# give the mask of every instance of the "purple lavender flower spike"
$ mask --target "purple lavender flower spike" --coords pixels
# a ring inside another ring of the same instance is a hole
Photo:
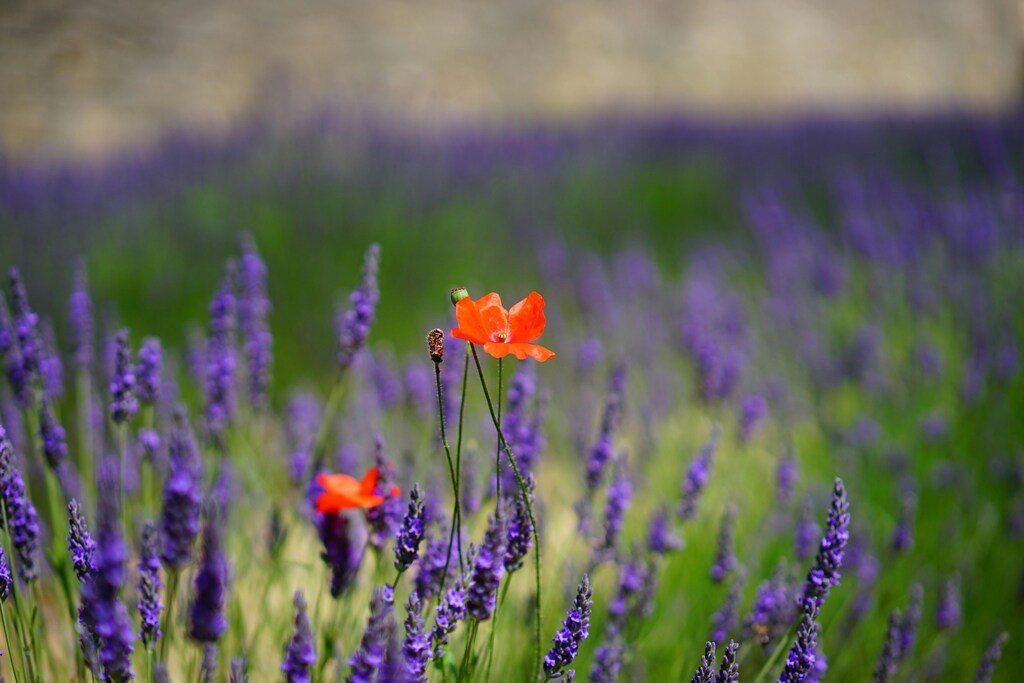
[[[497,589],[504,574],[504,559],[506,548],[506,534],[504,521],[499,514],[490,516],[487,530],[475,561],[466,598],[466,606],[468,614],[479,621],[487,620],[492,616],[495,606]]]
[[[618,680],[618,676],[622,663],[623,645],[620,627],[612,627],[615,622],[609,622],[609,626],[606,630],[604,640],[595,652],[594,661],[590,673],[590,683],[614,683]]]
[[[392,604],[385,599],[383,588],[375,588],[371,599],[370,612],[367,627],[363,635],[358,649],[354,652],[349,661],[351,671],[347,679],[347,683],[373,683],[379,670],[384,662],[389,618],[392,610]]]
[[[899,624],[899,633],[900,639],[899,650],[903,659],[910,653],[917,634],[922,616],[923,598],[923,587],[919,584],[915,584],[911,590],[908,605]]]
[[[698,667],[690,683],[714,683],[715,673],[714,668],[716,660],[716,644],[712,641],[706,641],[705,650]]]
[[[194,641],[204,644],[215,644],[227,628],[227,621],[224,612],[225,595],[228,577],[228,565],[222,549],[220,521],[215,506],[207,506],[206,511],[203,538],[203,551],[194,585],[194,592],[189,611],[188,635]]]
[[[110,385],[110,393],[111,397],[110,412],[112,420],[119,424],[127,422],[134,417],[138,409],[138,402],[135,395],[136,379],[132,365],[131,350],[129,339],[129,331],[125,327],[118,332],[115,341],[115,358],[114,369]]]
[[[236,302],[235,293],[235,263],[229,263],[223,280],[210,305],[210,333],[207,341],[205,371],[206,406],[205,411],[207,432],[214,443],[221,444],[226,429],[233,420],[235,412],[235,377],[237,364],[235,334]]]
[[[626,511],[628,510],[632,497],[632,487],[625,468],[626,453],[621,453],[616,465],[615,476],[608,490],[608,494],[605,508],[604,535],[597,550],[599,555],[611,553],[615,549]]]
[[[94,327],[92,302],[88,289],[87,275],[84,260],[79,260],[76,264],[73,279],[73,289],[68,302],[69,319],[72,332],[72,344],[74,364],[78,370],[88,370],[92,365],[93,361]]]
[[[730,641],[723,655],[719,671],[715,679],[715,683],[739,683],[739,669],[737,659],[737,653],[739,646],[735,641]]]
[[[404,659],[404,683],[426,683],[427,679],[426,672],[427,665],[431,656],[431,640],[425,629],[425,623],[422,614],[422,600],[414,590],[410,595],[406,605],[405,636],[402,648],[402,652]]]
[[[873,680],[877,683],[886,683],[894,677],[902,656],[900,627],[901,617],[899,610],[894,610],[889,617],[886,636],[880,656],[873,673]]]
[[[426,548],[418,564],[418,570],[415,580],[415,591],[424,600],[429,600],[437,596],[440,589],[441,578],[447,561],[448,566],[458,566],[457,548],[454,543],[450,557],[448,551],[448,533],[435,534],[432,532],[427,541]],[[446,527],[447,523],[438,526],[442,530]]]
[[[96,551],[96,544],[88,530],[84,516],[77,500],[71,500],[67,506],[69,518],[69,534],[67,539],[69,551],[71,555],[73,568],[79,581],[84,581],[94,568],[94,558]]]
[[[753,608],[744,621],[745,630],[767,649],[771,643],[782,636],[790,623],[794,620],[795,612],[793,601],[790,597],[786,580],[786,564],[781,562],[771,577],[758,587]]]
[[[432,658],[437,659],[444,657],[449,637],[461,622],[465,620],[467,614],[465,586],[462,582],[448,589],[436,613],[434,625],[431,632]]]
[[[917,505],[916,494],[908,490],[902,497],[899,518],[890,541],[890,546],[895,553],[901,553],[911,549],[913,542],[912,526]]]
[[[377,283],[380,257],[380,246],[372,243],[365,256],[363,266],[361,283],[352,293],[350,297],[351,308],[337,319],[337,333],[339,342],[338,361],[343,370],[350,367],[357,353],[365,345],[375,318],[375,311],[379,296],[379,292]]]
[[[12,267],[9,272],[9,276],[11,291],[14,335],[17,341],[22,367],[22,371],[29,384],[39,377],[39,364],[42,353],[42,343],[38,328],[39,318],[32,310],[28,300],[27,290],[17,268]],[[29,407],[34,400],[34,396],[30,396],[28,404],[22,402],[22,407]]]
[[[578,588],[575,600],[560,628],[552,639],[553,645],[544,659],[543,664],[548,679],[561,675],[574,661],[581,643],[588,637],[591,611],[593,603],[591,599],[592,595],[588,577],[585,573]]]
[[[202,645],[202,651],[203,655],[200,665],[199,677],[200,683],[216,683],[216,677],[218,666],[218,649],[216,643],[212,642],[207,642]]]
[[[39,361],[39,371],[43,391],[43,395],[53,400],[57,400],[63,395],[63,365],[57,345],[52,324],[49,320],[44,320],[41,326],[41,345]]]
[[[757,394],[751,394],[744,397],[740,407],[740,415],[739,419],[740,427],[740,439],[744,442],[748,441],[753,435],[762,421],[768,415],[768,405],[764,398]]]
[[[711,580],[715,583],[721,583],[728,574],[736,566],[736,559],[733,548],[734,543],[733,536],[733,530],[736,512],[734,508],[730,505],[722,519],[719,532],[715,558],[710,572]]]
[[[803,612],[801,620],[799,624],[795,641],[789,652],[782,672],[779,679],[779,683],[802,683],[815,666],[818,633],[819,629],[816,621],[818,610],[816,603],[809,603],[807,610]]]
[[[125,582],[127,550],[119,529],[120,515],[117,496],[100,496],[97,517],[96,550],[94,560],[94,571],[87,576],[82,586],[82,604],[79,619],[83,627],[82,644],[89,659],[91,647],[99,646],[98,660],[103,669],[102,680],[123,683],[134,678],[131,661],[135,635],[132,620],[126,607],[118,597]],[[116,490],[118,465],[115,460],[109,457],[100,464],[98,478],[100,490]]]
[[[32,400],[32,375],[26,368],[18,345],[15,327],[8,310],[5,297],[0,291],[0,358],[3,362],[5,371],[19,407],[24,408],[31,406]]]
[[[160,628],[160,615],[163,609],[160,594],[163,583],[160,576],[159,543],[159,532],[156,524],[146,523],[142,530],[142,543],[138,567],[139,579],[139,600],[137,605],[141,620],[140,638],[146,647],[156,642],[162,635]]]
[[[984,654],[981,662],[975,676],[974,683],[990,683],[993,674],[1001,656],[1003,647],[1008,639],[1008,633],[1003,632],[996,638]]]
[[[960,625],[962,617],[959,576],[954,575],[944,582],[936,612],[936,626],[941,630],[950,630],[955,629]]]
[[[163,355],[160,340],[154,337],[148,337],[143,340],[138,353],[138,361],[135,372],[138,397],[143,405],[155,405],[159,397],[161,385],[161,374]]]
[[[709,480],[711,466],[721,432],[720,426],[716,423],[712,427],[708,441],[691,464],[682,486],[682,498],[678,513],[680,518],[685,521],[693,518],[696,513],[696,507],[701,493]]]
[[[400,497],[391,494],[391,490],[394,483],[394,467],[385,454],[385,445],[382,435],[375,435],[375,464],[379,473],[377,484],[374,492],[385,500],[379,505],[367,510],[366,516],[370,529],[370,543],[374,548],[381,549],[388,540],[396,536],[401,526],[402,510],[402,502]]]
[[[524,560],[532,545],[533,535],[533,527],[528,514],[526,502],[521,491],[519,491],[508,525],[508,535],[505,554],[503,562],[506,571],[510,573],[515,571],[523,566]],[[524,480],[531,505],[533,501],[535,483],[531,474]]]
[[[6,554],[0,545],[0,602],[6,601],[9,596],[13,581],[12,572]]]
[[[653,554],[664,555],[679,550],[683,547],[682,539],[673,531],[668,509],[662,506],[655,511],[650,520],[648,528],[648,538],[647,542],[648,548]]]
[[[592,496],[594,492],[600,485],[606,464],[614,457],[613,439],[622,417],[623,392],[625,388],[626,374],[626,368],[624,364],[619,364],[613,372],[609,384],[609,389],[605,404],[602,420],[597,440],[591,452],[587,465],[585,482],[588,495]]]
[[[294,597],[295,615],[293,635],[286,648],[285,655],[281,668],[285,678],[286,683],[310,683],[312,675],[312,668],[317,659],[315,648],[315,639],[312,633],[305,600],[302,591],[298,590]]]
[[[796,461],[791,454],[787,454],[779,459],[776,469],[776,499],[781,505],[789,502],[792,496],[793,490],[798,474]]]
[[[187,416],[183,408],[178,408],[174,417],[174,424],[169,437],[168,452],[170,468],[163,491],[160,526],[162,539],[161,558],[165,566],[172,571],[178,571],[192,560],[194,542],[200,530],[201,487],[202,469],[197,443]]]
[[[720,608],[712,617],[712,629],[708,639],[718,642],[724,642],[729,635],[735,631],[738,623],[738,613],[740,594],[743,583],[742,571],[738,573],[730,585],[726,599]]]
[[[839,570],[842,564],[844,550],[849,538],[850,515],[846,492],[841,479],[836,478],[834,486],[832,500],[825,533],[821,540],[815,565],[809,571],[802,593],[801,602],[805,613],[810,611],[807,603],[813,603],[819,610],[833,585],[837,585],[840,577]]]
[[[424,535],[424,506],[421,492],[417,483],[410,492],[410,502],[395,544],[395,567],[400,572],[407,570],[418,558],[419,548]]]
[[[338,598],[350,588],[360,563],[366,533],[360,528],[363,538],[355,537],[356,528],[353,519],[343,514],[329,514],[317,513],[316,520],[319,535],[324,548],[320,555],[331,571],[330,591],[333,598]]]
[[[815,544],[819,539],[821,531],[813,516],[813,500],[808,496],[795,527],[795,541],[794,552],[797,559],[802,562],[810,559]]]
[[[271,308],[266,289],[267,268],[258,251],[255,242],[250,235],[244,235],[242,243],[243,254],[240,269],[240,294],[238,304],[239,322],[246,365],[249,400],[254,407],[263,407],[266,402],[272,363],[272,337],[267,322],[267,317]]]
[[[236,657],[231,660],[230,665],[229,683],[248,683],[248,677],[247,664],[244,657]]]
[[[49,467],[55,472],[59,470],[67,455],[66,432],[57,419],[48,399],[44,397],[40,402],[39,427],[42,444],[43,454]]]
[[[24,481],[13,461],[14,456],[11,445],[2,426],[0,426],[0,501],[4,507],[9,532],[18,561],[18,574],[24,582],[30,583],[38,577],[37,555],[40,531],[35,507],[27,495]],[[0,524],[4,520],[0,516]]]

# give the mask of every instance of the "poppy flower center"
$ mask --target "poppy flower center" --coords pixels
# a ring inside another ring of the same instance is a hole
[[[497,336],[497,340],[500,342],[505,342],[507,339],[508,334],[504,332],[500,332]]]

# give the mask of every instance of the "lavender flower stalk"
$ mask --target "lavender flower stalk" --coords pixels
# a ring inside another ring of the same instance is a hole
[[[384,591],[380,588],[376,588],[372,595],[368,624],[361,641],[358,649],[354,652],[349,661],[351,671],[346,683],[373,683],[379,670],[384,662],[385,654],[385,647],[388,635],[388,622],[392,609],[391,603],[385,599]]]
[[[974,683],[989,683],[991,679],[1002,653],[1002,649],[1009,637],[1007,632],[1003,632],[997,637],[986,651],[983,657],[975,676]]]
[[[73,289],[68,302],[69,319],[72,332],[72,344],[74,364],[79,370],[87,370],[92,366],[93,356],[94,325],[93,320],[93,308],[91,298],[89,294],[85,262],[81,260],[76,263],[73,279]]]
[[[384,499],[380,505],[367,510],[366,516],[370,529],[369,541],[374,548],[381,549],[389,539],[396,536],[400,528],[402,512],[402,503],[400,497],[391,494],[394,474],[394,467],[385,454],[385,444],[382,436],[378,433],[375,437],[375,462],[379,475],[374,493]]]
[[[47,464],[54,473],[58,472],[67,455],[66,432],[57,419],[48,399],[44,397],[40,403],[39,426],[43,454]]]
[[[706,641],[705,650],[698,667],[690,683],[714,683],[715,672],[714,667],[716,659],[716,644],[712,641]]]
[[[894,610],[889,617],[886,637],[880,656],[873,673],[873,680],[877,683],[886,683],[894,677],[902,656],[901,645],[902,640],[900,623],[902,619],[899,610]]]
[[[207,506],[203,537],[203,553],[195,581],[193,598],[190,606],[188,632],[189,637],[198,643],[206,645],[215,644],[227,628],[227,621],[224,614],[224,606],[228,575],[228,566],[222,550],[220,524],[215,506]]]
[[[312,668],[316,661],[315,640],[312,633],[305,600],[302,591],[296,591],[294,598],[295,612],[294,630],[293,635],[286,649],[281,669],[284,674],[286,683],[309,683],[312,676]]]
[[[160,526],[162,541],[161,558],[165,566],[172,571],[178,571],[192,560],[193,545],[200,530],[201,486],[201,463],[197,444],[186,414],[183,408],[179,408],[174,415],[174,424],[169,437],[168,449],[170,468],[163,492]]]
[[[622,417],[623,392],[625,388],[626,374],[626,367],[620,363],[614,370],[609,383],[609,388],[601,424],[597,440],[591,452],[587,465],[585,483],[588,496],[592,496],[600,484],[606,464],[614,457],[613,439]]]
[[[422,607],[422,602],[418,594],[414,591],[410,595],[406,605],[405,634],[402,648],[405,670],[404,683],[427,683],[426,668],[432,653],[430,635],[426,633],[424,619],[421,613]]]
[[[739,683],[739,669],[737,659],[737,653],[739,646],[735,641],[730,641],[722,658],[719,671],[715,679],[715,683]]]
[[[39,378],[39,364],[42,351],[42,346],[38,328],[38,317],[32,310],[28,300],[27,290],[17,268],[12,267],[9,272],[12,301],[14,334],[17,344],[18,352],[17,356],[21,364],[18,374],[19,380],[17,384],[11,380],[21,407],[26,408],[34,404],[35,398],[33,386]]]
[[[703,489],[709,480],[711,467],[721,431],[720,427],[717,423],[712,426],[711,433],[707,442],[690,466],[682,487],[683,491],[682,498],[678,512],[681,519],[688,520],[694,517],[698,500]]]
[[[628,509],[632,498],[632,487],[626,471],[625,463],[626,453],[622,453],[616,466],[615,478],[609,488],[605,509],[604,536],[598,548],[598,554],[612,552],[616,546],[623,522],[625,513]]]
[[[505,570],[510,573],[515,571],[523,566],[524,560],[532,545],[533,535],[533,527],[528,513],[527,500],[523,496],[523,492],[519,490],[508,526],[508,535],[505,556],[503,561]],[[532,476],[527,476],[525,480],[529,503],[533,502],[535,483]]]
[[[662,555],[679,550],[683,547],[682,539],[672,530],[668,509],[663,506],[658,508],[652,516],[649,523],[647,544],[650,551],[658,555]]]
[[[757,394],[750,394],[745,397],[741,403],[739,420],[740,426],[740,437],[741,441],[746,442],[753,436],[764,417],[768,415],[768,405],[764,398]]]
[[[815,666],[818,634],[818,627],[816,620],[818,613],[818,607],[816,603],[811,602],[806,605],[799,624],[795,641],[789,652],[782,672],[779,679],[779,683],[802,683]]]
[[[444,598],[438,608],[435,617],[435,623],[432,629],[430,639],[433,650],[432,655],[433,659],[439,659],[444,657],[448,639],[457,627],[467,616],[465,585],[461,583],[448,589]]]
[[[468,614],[479,621],[487,620],[492,616],[495,606],[497,589],[504,574],[504,559],[506,548],[506,534],[503,520],[499,514],[491,515],[483,542],[478,550],[466,599],[466,606]]]
[[[220,288],[210,303],[210,333],[207,341],[205,373],[206,403],[206,427],[211,440],[218,445],[222,443],[225,431],[235,416],[235,375],[236,369],[235,328],[236,301],[234,292],[235,280],[234,263],[229,263]]]
[[[827,521],[827,529],[821,540],[815,566],[808,572],[801,599],[804,613],[810,612],[809,603],[813,603],[817,609],[821,607],[831,588],[838,584],[840,576],[839,571],[842,563],[844,550],[849,538],[849,528],[850,518],[846,492],[841,479],[836,478],[834,486],[831,506]]]
[[[415,484],[410,494],[410,502],[395,544],[395,567],[400,573],[405,571],[416,561],[424,534],[424,505],[418,484]]]
[[[142,530],[142,543],[138,567],[139,579],[139,599],[137,605],[141,620],[140,638],[145,646],[149,647],[161,637],[160,616],[163,606],[160,595],[163,584],[160,574],[159,545],[159,532],[156,524],[146,523]]]
[[[267,268],[258,251],[255,242],[250,235],[244,235],[242,245],[243,253],[240,270],[240,294],[238,304],[239,322],[246,365],[249,400],[254,407],[263,407],[266,403],[272,364],[272,337],[266,320],[271,307],[267,294]]]
[[[0,519],[1,524],[5,519],[18,560],[18,574],[24,582],[30,583],[38,578],[37,556],[40,531],[35,507],[27,495],[24,481],[13,461],[13,451],[4,429],[0,425],[0,500],[3,506],[3,515]]]
[[[574,662],[580,645],[588,637],[591,609],[593,604],[591,598],[592,594],[588,577],[585,573],[578,588],[575,600],[560,628],[552,640],[554,644],[544,659],[543,664],[546,675],[551,679],[560,675]]]
[[[13,579],[11,569],[6,554],[0,545],[0,602],[6,601],[10,595],[10,591],[13,584]]]
[[[162,349],[159,339],[152,337],[148,337],[143,340],[138,353],[138,362],[136,367],[135,374],[138,386],[137,391],[139,400],[145,405],[154,405],[159,398],[161,385]]]
[[[63,393],[63,364],[57,346],[52,324],[48,319],[41,325],[41,345],[39,361],[39,372],[43,391],[42,395],[52,400],[58,400]]]
[[[959,577],[954,575],[944,582],[936,611],[936,626],[941,630],[951,630],[957,628],[960,624],[962,616],[960,601],[960,594]]]
[[[111,418],[115,423],[122,424],[132,419],[138,411],[138,403],[135,393],[136,379],[132,365],[131,350],[129,339],[129,331],[124,327],[118,333],[115,340],[115,356],[114,369],[110,385],[111,402],[110,407]]]
[[[724,641],[737,626],[740,593],[743,583],[743,576],[738,576],[731,582],[726,599],[720,608],[712,617],[712,628],[709,639],[716,642]]]
[[[711,580],[715,583],[720,583],[736,565],[736,559],[733,549],[734,542],[733,537],[733,530],[736,512],[734,507],[730,505],[723,517],[719,532],[715,558],[710,572]]]
[[[375,317],[375,310],[379,295],[377,283],[380,255],[380,245],[372,244],[365,255],[361,283],[352,293],[350,297],[351,308],[337,320],[337,330],[339,343],[338,362],[343,370],[350,367],[357,353],[365,344]]]
[[[316,524],[320,539],[324,546],[321,557],[331,570],[331,579],[330,590],[332,597],[338,598],[350,588],[359,566],[363,542],[360,538],[353,538],[354,530],[354,522],[342,514],[329,514],[317,513]]]

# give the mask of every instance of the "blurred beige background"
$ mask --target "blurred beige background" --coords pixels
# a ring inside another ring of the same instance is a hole
[[[956,106],[991,109],[1019,99],[1024,79],[1024,0],[712,0],[623,2],[619,0],[520,0],[497,3],[462,0],[294,0],[286,1],[168,0],[164,2],[120,0],[0,0],[0,155],[57,157],[101,154],[147,141],[170,126],[222,127],[255,108],[273,108],[285,114],[332,102],[420,119],[566,117],[598,111],[680,109],[703,112],[761,116],[796,110],[898,110]]]

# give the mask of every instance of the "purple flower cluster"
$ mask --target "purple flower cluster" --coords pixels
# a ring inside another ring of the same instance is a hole
[[[425,632],[425,623],[422,613],[422,600],[414,590],[410,595],[406,605],[405,634],[402,649],[405,669],[403,683],[427,683],[426,669],[432,654],[430,635]]]
[[[6,554],[0,545],[0,602],[6,601],[10,595],[10,591],[13,584],[13,579],[11,569]]]
[[[766,400],[760,394],[750,394],[745,396],[741,403],[739,420],[740,428],[740,439],[745,442],[749,440],[753,435],[761,422],[768,415],[768,405]]]
[[[253,406],[262,407],[266,403],[272,363],[272,337],[266,320],[271,307],[267,294],[267,268],[256,247],[255,241],[247,234],[243,238],[242,247],[243,253],[240,266],[240,293],[238,303],[239,322],[246,365],[249,399]]]
[[[29,407],[35,403],[34,385],[39,377],[41,356],[43,352],[38,326],[39,319],[30,306],[25,285],[17,268],[12,267],[9,272],[9,277],[12,301],[14,338],[17,344],[17,353],[13,354],[8,351],[8,374],[17,399],[22,407]],[[12,368],[11,360],[21,363],[19,368]]]
[[[594,492],[600,485],[606,465],[614,456],[614,447],[613,440],[622,418],[622,414],[626,379],[626,368],[625,364],[619,364],[614,370],[611,376],[602,419],[596,443],[590,453],[586,468],[585,483],[588,496],[592,496]]]
[[[148,523],[143,528],[139,563],[137,568],[139,575],[139,599],[137,605],[141,621],[140,637],[144,645],[148,646],[156,642],[162,635],[160,628],[160,615],[163,609],[160,594],[163,583],[160,576],[159,543],[159,532],[156,524]]]
[[[188,634],[191,639],[202,644],[216,644],[228,626],[224,611],[225,596],[228,578],[228,565],[222,549],[221,532],[219,516],[214,506],[208,506],[204,527],[202,556],[195,579],[193,596],[189,609]]]
[[[162,347],[158,338],[148,337],[143,340],[138,353],[138,360],[135,372],[137,383],[137,392],[139,401],[145,405],[154,405],[159,398],[161,386],[161,372],[163,357]]]
[[[430,640],[433,651],[432,658],[437,659],[444,657],[448,640],[460,622],[464,621],[467,616],[466,588],[462,582],[448,589],[436,612],[434,625],[431,631]]]
[[[652,514],[648,528],[648,538],[647,542],[648,548],[651,552],[660,555],[679,550],[683,547],[682,539],[673,531],[668,509],[662,505]]]
[[[312,633],[305,600],[302,591],[296,591],[294,598],[295,614],[293,635],[286,648],[285,655],[281,667],[286,683],[310,683],[312,676],[312,668],[316,661],[315,639]]]
[[[69,318],[72,334],[72,345],[74,364],[79,370],[87,370],[92,366],[93,358],[94,329],[92,301],[88,289],[87,273],[84,261],[80,260],[76,265],[73,277],[73,288],[68,303]]]
[[[728,574],[736,566],[736,559],[733,548],[734,544],[733,531],[736,513],[733,507],[729,506],[721,521],[718,537],[715,558],[710,571],[711,580],[715,583],[721,583]]]
[[[369,620],[358,648],[352,655],[349,661],[351,670],[346,683],[372,683],[377,678],[377,674],[385,660],[385,648],[388,637],[388,628],[392,613],[392,602],[385,597],[384,589],[376,588],[371,599]]]
[[[947,579],[943,584],[935,616],[936,626],[941,630],[949,630],[957,628],[960,624],[962,616],[959,579],[956,575]]]
[[[819,610],[831,588],[838,584],[840,576],[839,572],[843,559],[844,550],[849,538],[849,525],[850,521],[849,508],[845,489],[841,479],[836,478],[833,490],[831,507],[829,512],[826,531],[821,540],[815,564],[808,573],[800,601],[803,606],[805,614],[811,611],[809,606],[812,602]]]
[[[527,507],[527,499],[523,497],[523,492],[519,491],[509,518],[508,527],[508,534],[504,562],[505,571],[511,573],[522,567],[526,556],[532,546],[533,536],[533,526],[530,519]],[[532,476],[527,476],[525,482],[529,501],[532,506],[534,493],[535,483]]]
[[[399,572],[404,572],[416,561],[424,534],[424,506],[421,492],[417,483],[413,488],[410,494],[410,502],[401,527],[397,537],[394,550],[395,554],[394,565]]]
[[[366,517],[370,528],[370,535],[369,540],[372,546],[378,550],[384,547],[387,541],[396,536],[400,528],[402,516],[402,502],[400,497],[392,494],[392,486],[394,482],[394,467],[385,454],[385,445],[382,435],[378,434],[375,437],[375,465],[378,469],[379,475],[374,493],[383,498],[383,502],[378,506],[368,509]]]
[[[704,653],[701,658],[700,663],[690,683],[714,683],[716,655],[716,644],[712,641],[706,641]]]
[[[342,369],[350,367],[357,353],[365,344],[375,317],[376,306],[379,298],[379,292],[377,283],[380,258],[380,246],[372,243],[365,256],[363,266],[361,283],[352,293],[350,297],[351,308],[337,319],[337,333],[339,342],[338,361]]]
[[[24,582],[30,583],[38,578],[37,558],[40,530],[36,510],[26,492],[25,483],[20,472],[14,464],[12,447],[6,436],[5,430],[0,425],[0,502],[3,506],[3,515],[0,519],[0,524],[6,521],[14,549],[18,559],[18,574]]]
[[[479,621],[489,620],[494,611],[498,586],[504,574],[504,561],[507,539],[504,521],[500,514],[490,516],[483,543],[479,546],[466,596],[466,608],[468,614]]]
[[[598,554],[609,553],[615,549],[623,523],[625,514],[629,507],[632,497],[632,488],[625,465],[626,454],[622,452],[616,465],[615,476],[609,488],[605,506],[604,527],[604,534],[598,549]]]
[[[789,592],[785,577],[787,567],[781,562],[779,566],[770,578],[760,584],[757,590],[753,607],[743,623],[746,629],[756,641],[768,648],[772,642],[781,637],[795,616],[794,604]]]
[[[350,588],[360,563],[363,547],[363,539],[354,538],[356,529],[354,520],[342,514],[330,514],[316,513],[316,524],[323,547],[321,557],[331,570],[330,592],[333,597],[338,598]]]
[[[59,470],[67,455],[66,433],[54,414],[53,409],[48,399],[44,397],[40,403],[39,422],[40,437],[42,444],[43,454],[48,466],[55,472]]]
[[[205,411],[207,432],[214,443],[221,444],[225,430],[232,421],[235,413],[235,377],[237,364],[235,338],[236,298],[234,293],[236,276],[234,263],[229,263],[220,287],[210,304],[210,331],[206,347],[205,370],[206,407]]]
[[[162,544],[160,555],[165,566],[172,571],[179,570],[191,561],[193,554],[193,544],[200,530],[200,511],[202,499],[202,467],[197,443],[186,413],[183,408],[179,408],[174,415],[174,424],[169,437],[168,452],[170,469],[164,484],[160,525]]]
[[[802,614],[797,631],[796,639],[788,654],[784,667],[779,679],[779,683],[803,683],[814,668],[816,663],[817,644],[819,628],[817,622],[818,608],[817,604],[810,603]]]
[[[110,385],[110,392],[111,398],[110,409],[111,419],[117,423],[124,423],[130,420],[136,415],[138,408],[138,402],[135,395],[136,379],[132,365],[132,355],[129,338],[129,331],[124,327],[118,333],[115,339],[115,354],[114,367]]]
[[[550,679],[561,675],[574,661],[580,645],[587,637],[589,633],[590,616],[593,603],[591,599],[592,595],[588,577],[585,573],[578,588],[574,602],[556,635],[552,638],[553,645],[544,659],[543,665],[546,674]]]
[[[716,422],[713,426],[708,440],[690,466],[682,485],[682,497],[678,512],[680,518],[684,520],[692,519],[696,513],[697,505],[701,493],[709,480],[711,467],[721,431],[720,427]]]

